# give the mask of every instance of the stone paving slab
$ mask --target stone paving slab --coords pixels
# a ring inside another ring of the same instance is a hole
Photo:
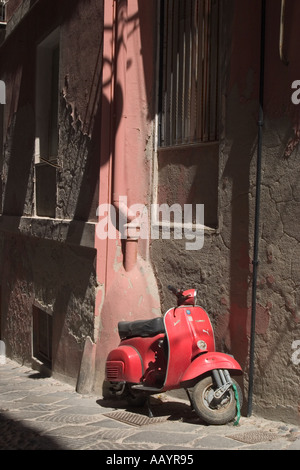
[[[140,420],[148,424],[138,426],[118,421],[106,415],[113,416],[113,411],[126,410],[135,413],[145,414],[147,410],[125,409],[121,402],[106,401],[100,397],[77,394],[71,386],[48,377],[43,377],[30,369],[7,359],[5,364],[0,364],[0,450],[97,450],[106,451],[100,455],[109,459],[113,456],[125,455],[151,455],[157,452],[171,451],[185,453],[192,453],[196,456],[202,450],[300,450],[300,427],[290,424],[267,420],[254,416],[250,418],[241,417],[239,426],[235,426],[231,423],[224,426],[209,426],[201,422],[188,403],[173,397],[158,396],[152,399],[152,409],[154,416],[164,418],[161,422]],[[148,457],[142,460],[146,465]]]

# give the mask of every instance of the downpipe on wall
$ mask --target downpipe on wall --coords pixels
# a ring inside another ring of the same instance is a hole
[[[250,349],[249,356],[249,376],[248,399],[248,418],[252,415],[253,394],[254,372],[255,335],[256,317],[256,301],[257,279],[258,266],[259,262],[258,258],[259,248],[259,233],[260,211],[261,183],[261,171],[262,149],[263,128],[264,120],[264,79],[265,57],[265,37],[266,15],[266,0],[261,0],[261,30],[260,53],[260,72],[259,95],[258,137],[257,152],[256,188],[255,220],[254,237],[253,268],[252,294],[251,317]]]
[[[113,173],[113,193],[112,202],[120,217],[125,223],[124,227],[125,231],[124,245],[125,244],[123,263],[126,271],[130,271],[136,264],[137,259],[138,243],[139,222],[135,213],[131,213],[127,202],[130,194],[126,170],[126,125],[127,117],[126,94],[127,54],[126,42],[127,34],[127,0],[116,0],[116,43],[115,47],[116,55],[115,87],[114,94],[114,109],[115,119],[120,118],[116,123],[115,136]],[[126,196],[126,203],[125,201],[124,196]]]
[[[283,64],[287,66],[289,63],[285,55],[283,50],[284,42],[285,21],[285,10],[286,2],[285,0],[281,0],[281,5],[280,22],[280,26],[279,45],[279,52],[280,60],[281,60]]]

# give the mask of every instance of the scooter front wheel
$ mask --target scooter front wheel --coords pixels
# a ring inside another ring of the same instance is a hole
[[[204,420],[207,424],[218,425],[226,424],[235,418],[237,410],[237,404],[233,388],[231,387],[224,393],[220,399],[215,399],[214,394],[217,388],[212,376],[207,376],[197,383],[193,389],[191,398],[194,409],[200,418]],[[242,393],[238,384],[232,379],[233,384],[236,386],[239,398],[240,406],[242,406]]]

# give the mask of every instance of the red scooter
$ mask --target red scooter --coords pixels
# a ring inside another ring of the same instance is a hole
[[[106,364],[106,379],[111,385],[110,389],[111,393],[126,399],[130,405],[142,406],[148,400],[149,396],[175,389],[185,388],[193,408],[200,418],[209,424],[225,424],[234,419],[238,409],[242,403],[242,394],[239,386],[230,376],[242,374],[242,369],[238,363],[232,356],[215,351],[214,335],[210,319],[204,309],[196,305],[196,290],[192,289],[184,291],[168,286],[177,298],[177,306],[168,310],[164,316],[148,320],[139,320],[131,322],[123,321],[118,323],[118,330],[121,341],[118,347],[109,353]]]

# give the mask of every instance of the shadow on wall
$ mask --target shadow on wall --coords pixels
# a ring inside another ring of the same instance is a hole
[[[238,359],[244,369],[248,355],[247,323],[249,310],[248,299],[249,287],[251,279],[251,261],[249,256],[250,250],[250,209],[249,205],[250,189],[250,167],[251,161],[256,154],[257,134],[257,127],[255,117],[257,106],[254,101],[243,107],[240,103],[238,91],[236,87],[228,99],[229,105],[228,115],[232,118],[227,123],[227,136],[229,140],[233,135],[231,147],[223,174],[223,191],[228,183],[231,185],[231,202],[228,217],[231,225],[228,229],[230,234],[230,282],[229,301],[230,321],[229,325],[231,349],[234,354]]]
[[[98,191],[100,140],[101,90],[101,71],[102,47],[100,26],[99,44],[94,43],[94,73],[91,80],[84,119],[86,128],[86,135],[82,131],[79,120],[74,127],[67,112],[65,116],[68,139],[67,156],[72,155],[73,170],[80,165],[80,185],[72,202],[72,220],[69,225],[65,244],[55,243],[43,239],[42,230],[39,240],[11,235],[6,237],[4,246],[5,268],[1,275],[5,277],[3,297],[7,313],[11,308],[11,320],[18,333],[18,310],[22,310],[23,314],[20,323],[24,327],[24,331],[20,331],[21,339],[30,334],[29,329],[31,322],[31,307],[34,297],[53,306],[53,320],[56,324],[53,352],[53,359],[55,364],[60,339],[69,327],[72,337],[67,344],[70,348],[78,331],[90,335],[93,331],[92,322],[89,317],[94,311],[94,298],[88,290],[95,287],[95,250],[75,246],[74,242],[80,244],[84,227],[84,222],[96,216],[96,198]],[[4,175],[2,197],[4,215],[15,216],[9,220],[11,232],[18,232],[20,217],[33,215],[34,188],[33,186],[34,174],[35,113],[34,109],[35,95],[35,80],[32,79],[35,66],[36,45],[44,31],[68,22],[78,5],[83,3],[79,0],[73,0],[71,9],[68,1],[56,0],[40,5],[34,0],[29,6],[38,5],[18,24],[18,48],[16,53],[14,37],[10,37],[3,47],[3,52],[7,60],[3,63],[4,71],[10,85],[9,99],[6,106],[7,120],[7,133],[5,137],[3,161],[1,161]],[[28,356],[23,350],[23,340],[16,347],[22,359]],[[68,362],[69,358],[67,349],[62,354],[62,361]],[[74,316],[74,325],[70,326],[70,311]],[[18,307],[12,305],[17,297],[20,303]],[[74,363],[73,368],[81,361],[79,357]],[[4,120],[1,113],[0,124]],[[70,238],[72,245],[67,244]]]

